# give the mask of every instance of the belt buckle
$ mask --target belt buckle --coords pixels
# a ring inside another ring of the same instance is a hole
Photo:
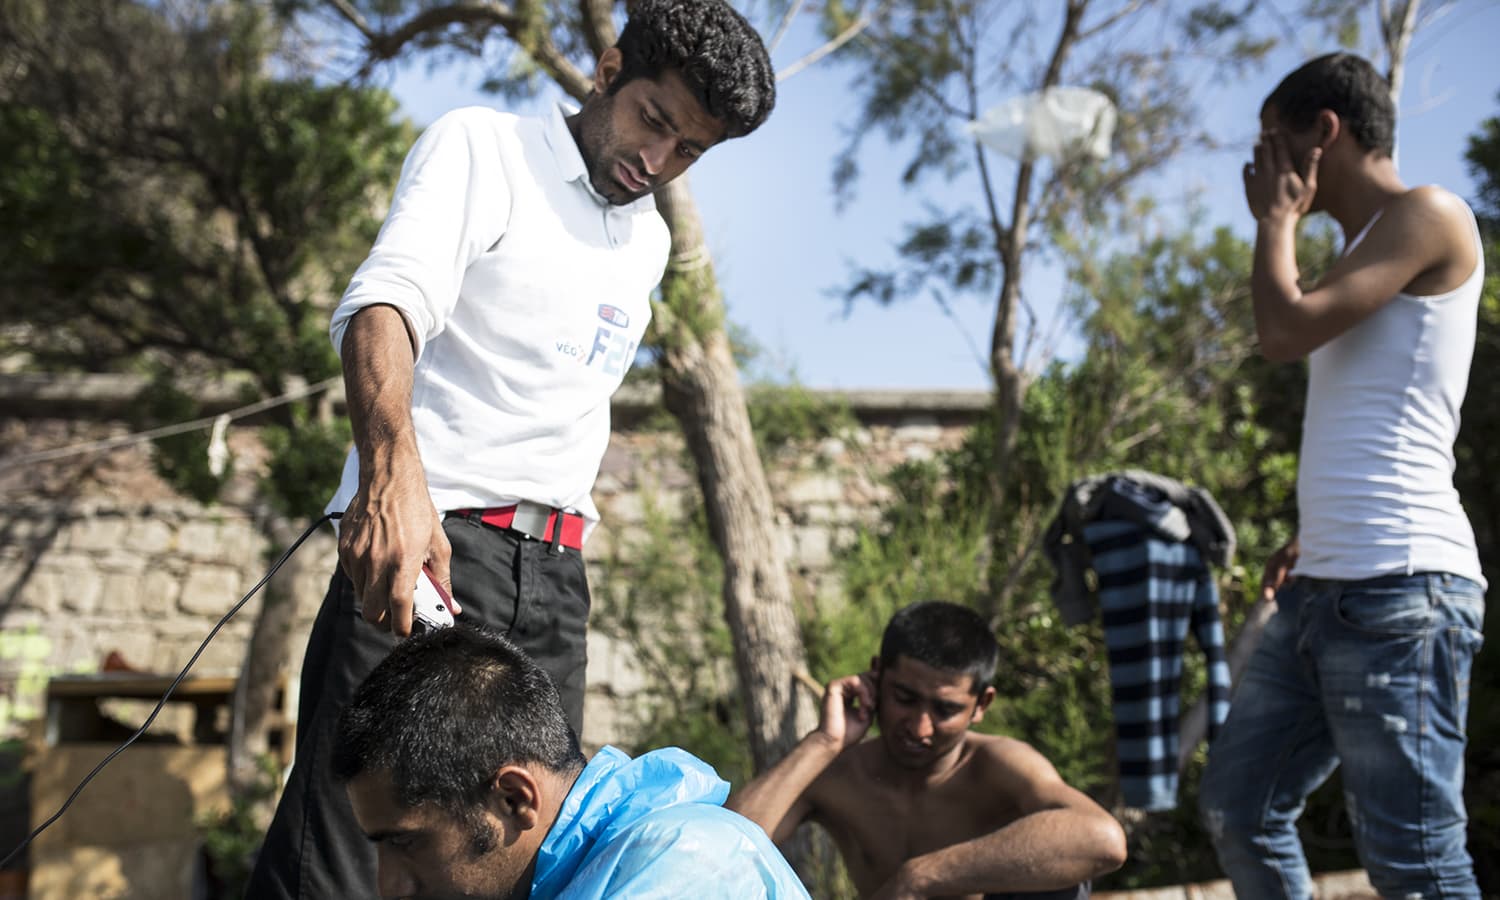
[[[553,511],[549,506],[523,500],[517,503],[513,519],[510,528],[534,540],[545,540],[548,521]]]

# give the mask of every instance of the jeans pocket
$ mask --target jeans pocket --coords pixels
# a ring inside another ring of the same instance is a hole
[[[1433,725],[1439,733],[1462,736],[1469,717],[1469,683],[1475,664],[1475,656],[1485,641],[1485,636],[1467,625],[1451,625],[1445,628],[1433,659],[1433,687],[1437,702],[1433,704]]]
[[[1355,631],[1375,636],[1413,636],[1421,634],[1433,625],[1434,613],[1431,595],[1427,589],[1414,586],[1371,588],[1347,587],[1342,591],[1335,604],[1335,613],[1341,624]]]
[[[1443,686],[1451,688],[1456,709],[1456,719],[1461,726],[1465,720],[1470,691],[1470,681],[1473,663],[1484,642],[1482,633],[1465,625],[1456,625],[1445,628],[1444,639],[1445,660],[1441,659],[1437,661],[1439,667],[1448,670],[1435,673]]]

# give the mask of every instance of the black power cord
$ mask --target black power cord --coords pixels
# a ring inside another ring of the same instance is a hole
[[[61,817],[95,776],[110,762],[143,735],[154,721],[172,694],[223,626],[259,591],[315,530],[325,522],[340,518],[342,513],[335,512],[326,514],[311,524],[272,565],[265,575],[216,623],[180,672],[168,687],[146,720],[134,733],[96,765],[92,771],[82,779],[59,809],[32,832],[0,861],[0,870],[4,868],[38,836]]]

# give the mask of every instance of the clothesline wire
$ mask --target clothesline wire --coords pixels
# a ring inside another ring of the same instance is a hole
[[[340,375],[288,391],[276,397],[268,398],[223,413],[134,433],[0,459],[0,472],[28,465],[89,453],[111,450],[146,442],[160,438],[207,428],[219,420],[233,421],[328,390],[342,381]]]

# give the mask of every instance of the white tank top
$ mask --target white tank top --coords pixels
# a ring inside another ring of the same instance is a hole
[[[1375,314],[1312,352],[1297,485],[1301,553],[1294,571],[1311,577],[1356,580],[1397,573],[1447,572],[1483,583],[1473,531],[1452,481],[1455,462],[1453,452],[1475,344],[1477,312],[1484,276],[1483,256],[1476,223],[1473,227],[1478,263],[1460,287],[1439,295],[1421,296],[1399,293]],[[1346,254],[1366,236],[1374,219],[1345,247]]]

